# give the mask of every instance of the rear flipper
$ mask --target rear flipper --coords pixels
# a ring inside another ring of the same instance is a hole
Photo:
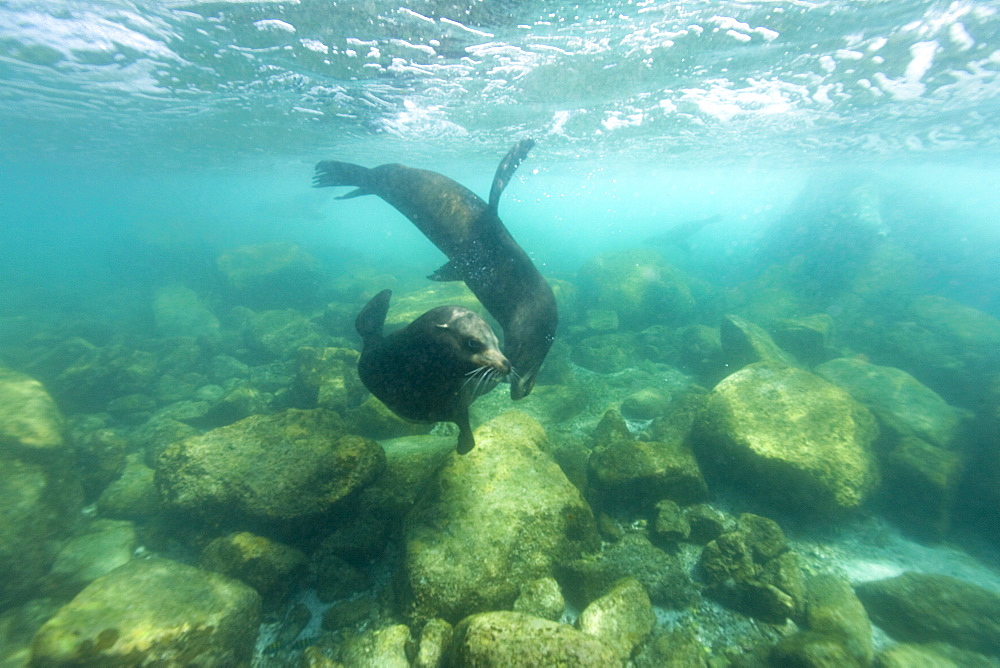
[[[369,169],[362,166],[351,163],[336,161],[322,161],[316,164],[313,182],[313,187],[344,186],[354,186],[359,189],[337,198],[344,199],[370,194],[365,186],[368,180]]]
[[[457,452],[462,455],[466,454],[474,448],[475,443],[468,415],[467,407],[455,421],[459,428],[459,434],[457,446]]]

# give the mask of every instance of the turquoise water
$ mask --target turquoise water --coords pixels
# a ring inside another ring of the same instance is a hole
[[[120,519],[97,502],[132,454],[154,469],[165,443],[150,444],[150,421],[206,401],[201,414],[176,421],[201,434],[250,416],[323,406],[323,399],[302,400],[298,346],[360,349],[351,323],[367,299],[387,286],[429,309],[437,298],[424,278],[447,260],[409,221],[377,197],[336,200],[345,190],[311,188],[314,163],[331,158],[369,166],[396,162],[446,174],[486,199],[498,160],[521,138],[537,142],[503,195],[499,216],[560,297],[560,330],[534,396],[514,404],[503,386],[474,405],[473,426],[515,408],[537,417],[555,445],[549,451],[597,514],[644,533],[650,505],[606,506],[586,473],[597,423],[641,390],[663,390],[673,398],[663,424],[679,411],[678,397],[702,397],[739,366],[719,342],[722,318],[733,313],[764,329],[809,369],[842,357],[907,372],[961,418],[957,437],[929,446],[955,454],[959,475],[947,484],[944,528],[894,514],[892,494],[908,489],[898,446],[911,434],[873,407],[882,436],[871,447],[887,481],[862,507],[842,518],[801,517],[759,499],[730,477],[707,475],[713,503],[733,516],[752,511],[777,519],[813,572],[828,558],[851,584],[910,570],[949,574],[998,591],[1000,445],[1000,6],[989,1],[553,2],[333,2],[8,0],[0,4],[0,365],[40,380],[66,419],[66,456],[82,486],[47,536],[0,547],[39,566],[22,573],[28,588],[0,589],[0,620],[46,620],[85,585],[53,586],[49,569],[59,549],[96,519]],[[223,530],[252,530],[300,548],[315,563],[322,532],[207,521],[193,529],[162,509],[130,519],[140,534],[134,548],[189,563]],[[290,243],[302,254],[310,282],[236,289],[219,258]],[[688,618],[657,603],[658,630],[695,627],[706,651],[730,654],[751,622],[739,612]],[[370,588],[350,595],[378,598],[397,574],[403,543],[397,517],[388,522],[389,547],[367,561]],[[293,638],[274,645],[289,606],[267,610],[255,660],[263,666],[286,650],[297,657],[308,643]],[[831,324],[822,343],[795,351],[789,322],[819,316]],[[315,580],[289,578],[289,601],[310,601],[309,640],[321,637]],[[260,333],[265,312],[280,310],[307,334],[288,335],[283,348]],[[155,370],[139,379],[99,373],[76,385],[79,369],[133,369],[137,355]],[[636,438],[655,443],[671,430],[625,414]],[[97,432],[122,438],[122,461],[95,453]],[[362,630],[405,617],[382,600]],[[258,394],[238,409],[218,398],[235,388]],[[23,666],[31,634],[5,638]],[[360,392],[324,407],[355,411],[364,399]],[[219,376],[220,356],[247,367],[240,375]],[[697,335],[716,342],[701,358],[686,343]],[[671,231],[704,218],[712,222],[671,240]],[[679,551],[692,574],[698,554],[687,544]],[[49,615],[28,612],[42,590]],[[676,282],[642,273],[647,262]],[[778,637],[765,634],[743,644],[764,646]],[[0,457],[21,451],[1,440]],[[95,456],[108,473],[89,475]],[[927,419],[911,403],[910,423]],[[620,267],[594,279],[597,267]]]

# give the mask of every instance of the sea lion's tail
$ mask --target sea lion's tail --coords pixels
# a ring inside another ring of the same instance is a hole
[[[358,189],[337,198],[338,199],[346,199],[371,193],[365,186],[368,180],[369,169],[356,164],[331,160],[316,163],[313,181],[313,187],[344,186],[354,186]]]
[[[392,293],[390,289],[385,289],[373,297],[360,311],[355,322],[355,327],[365,345],[382,338],[384,324],[387,314]]]

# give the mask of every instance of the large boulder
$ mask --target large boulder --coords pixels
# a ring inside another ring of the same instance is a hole
[[[584,264],[579,273],[582,300],[585,308],[609,310],[616,312],[620,323],[626,328],[639,329],[657,324],[679,325],[686,322],[692,313],[695,302],[687,279],[680,271],[666,263],[657,251],[649,249],[633,249],[599,255]]]
[[[39,582],[55,559],[61,539],[66,536],[82,502],[82,493],[73,464],[73,453],[64,438],[64,421],[52,398],[39,382],[28,376],[0,367],[0,574],[0,611],[36,593]]]
[[[234,514],[270,523],[310,517],[330,510],[337,502],[371,482],[385,467],[385,454],[376,442],[344,433],[341,419],[334,413],[322,409],[304,410],[290,409],[279,414],[255,416],[170,445],[160,456],[156,471],[156,482],[166,503],[213,520],[228,518]]]
[[[749,364],[759,362],[770,362],[776,365],[799,366],[798,361],[790,354],[781,349],[763,328],[741,317],[734,315],[728,315],[722,319],[720,326],[720,336],[723,360],[731,369],[739,369]]]
[[[942,641],[960,648],[1000,657],[1000,594],[952,577],[943,575],[907,572],[893,578],[863,583],[855,588],[858,597],[864,605],[873,622],[896,640],[903,642],[925,642]]]
[[[153,313],[157,334],[163,337],[199,337],[218,338],[220,334],[220,324],[217,318],[208,308],[196,292],[184,286],[175,284],[156,289],[153,300]]]
[[[142,559],[131,561],[92,582],[39,630],[33,641],[31,665],[40,667],[76,665],[122,666],[127,665],[245,665],[249,663],[260,622],[260,597],[253,589],[237,581],[165,559]]]
[[[617,583],[608,593],[593,601],[583,610],[577,621],[577,625],[580,630],[599,639],[610,648],[614,650],[623,663],[629,660],[633,652],[650,633],[655,625],[656,617],[648,595],[640,583],[635,578],[625,578]]]
[[[856,510],[877,486],[878,478],[872,446],[878,433],[874,416],[845,391],[806,371],[759,363],[748,366],[720,382],[709,395],[697,425],[695,438],[698,453],[717,473],[787,509],[833,513]]]
[[[604,668],[621,664],[615,651],[596,638],[566,625],[513,611],[497,611],[471,615],[456,626],[451,647],[451,665],[478,666],[485,668],[505,668],[511,666],[566,666]]]
[[[273,308],[292,304],[305,305],[316,297],[321,278],[318,262],[296,244],[289,242],[276,242],[242,246],[226,252],[217,258],[216,265],[226,287],[234,300],[254,308]]]
[[[816,373],[830,382],[845,389],[856,399],[868,408],[889,428],[901,437],[914,436],[940,447],[949,447],[958,434],[960,425],[970,416],[967,412],[948,405],[939,395],[906,372],[899,369],[871,364],[862,360],[850,358],[840,358],[826,362],[815,369]]]
[[[451,454],[405,522],[404,592],[411,616],[419,622],[436,616],[455,623],[469,614],[510,607],[525,584],[552,574],[553,565],[578,556],[583,549],[594,547],[598,541],[592,511],[556,463],[544,451],[545,431],[533,418],[513,410],[476,429],[477,448],[465,455]]]

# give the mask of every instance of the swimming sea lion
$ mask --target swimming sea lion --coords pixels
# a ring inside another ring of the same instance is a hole
[[[386,164],[371,169],[347,162],[325,161],[316,164],[314,187],[351,185],[358,188],[338,200],[371,194],[378,195],[410,219],[450,260],[430,276],[433,280],[463,280],[504,329],[504,352],[514,368],[511,374],[511,397],[516,400],[528,395],[532,390],[540,367],[554,339],[558,318],[554,293],[525,252],[512,237],[497,215],[499,199],[511,176],[535,142],[527,138],[515,145],[501,162],[495,174],[488,203],[454,180],[435,172],[411,168],[398,164]]]
[[[383,290],[366,304],[356,318],[355,326],[363,341],[363,349],[358,365],[359,376],[368,390],[400,417],[426,422],[451,421],[459,426],[458,453],[465,454],[475,446],[469,419],[469,407],[477,397],[491,390],[512,369],[509,362],[499,349],[499,342],[491,328],[478,314],[459,306],[440,306],[428,311],[400,330],[383,337],[383,329],[391,295],[391,290]]]

